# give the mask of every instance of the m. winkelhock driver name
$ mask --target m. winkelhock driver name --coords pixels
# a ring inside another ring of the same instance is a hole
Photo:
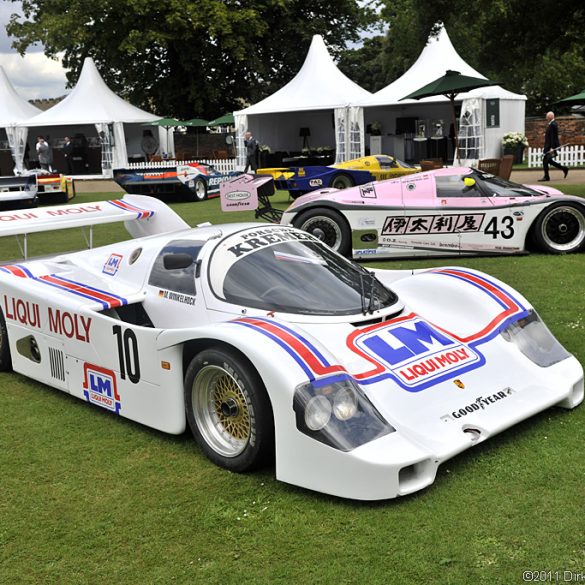
[[[159,297],[162,298],[178,302],[185,304],[194,305],[196,301],[196,298],[192,296],[161,289],[159,292]]]

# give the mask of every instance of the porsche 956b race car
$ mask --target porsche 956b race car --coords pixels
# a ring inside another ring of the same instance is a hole
[[[139,170],[135,169],[114,169],[114,180],[125,189],[132,192],[152,196],[182,194],[189,201],[202,201],[210,197],[218,195],[220,184],[241,174],[239,171],[220,172],[212,165],[195,162],[176,165],[160,166]]]
[[[375,500],[410,494],[431,485],[442,462],[549,407],[575,408],[583,399],[583,368],[557,341],[525,298],[507,285],[477,271],[450,267],[416,271],[368,270],[339,255],[309,233],[285,226],[260,224],[207,225],[193,229],[161,202],[147,197],[130,195],[121,200],[47,208],[0,218],[4,235],[124,220],[133,239],[91,250],[0,266],[0,369],[11,369],[99,407],[164,432],[178,434],[190,428],[203,452],[214,462],[232,471],[246,471],[273,459],[278,480],[344,498]]]
[[[342,191],[322,190],[295,200],[283,214],[281,220],[283,224],[291,224],[316,236],[344,255],[356,258],[375,257],[521,254],[533,249],[554,254],[582,251],[585,241],[585,199],[569,196],[549,187],[519,185],[476,169],[459,167],[435,170],[393,180],[368,184]]]
[[[386,155],[372,155],[328,166],[314,166],[258,169],[257,174],[270,174],[275,180],[276,189],[287,190],[293,198],[318,189],[327,188],[344,189],[374,181],[386,180],[420,172],[420,167],[410,165],[394,157]]]

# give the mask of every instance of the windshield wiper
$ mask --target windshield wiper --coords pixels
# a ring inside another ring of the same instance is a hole
[[[363,315],[367,315],[367,308],[365,300],[366,291],[365,293],[364,273],[360,271],[359,275],[360,279],[360,285],[361,311]]]
[[[376,278],[374,273],[373,272],[369,272],[370,278],[370,296],[367,309],[368,313],[373,314],[374,310],[374,290]]]

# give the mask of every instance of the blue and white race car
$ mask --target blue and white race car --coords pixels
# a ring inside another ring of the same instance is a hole
[[[550,407],[575,408],[584,398],[582,366],[557,342],[526,298],[505,284],[475,270],[449,267],[415,271],[368,270],[336,253],[311,234],[284,225],[232,224],[192,228],[159,200],[131,194],[118,201],[88,203],[0,215],[0,236],[123,220],[133,239],[90,250],[0,266],[0,369],[11,369],[118,415],[168,433],[179,434],[189,428],[206,456],[219,465],[238,473],[274,461],[277,479],[317,491],[358,500],[379,500],[413,493],[433,483],[439,466],[457,454]]]
[[[219,187],[222,182],[227,181],[241,174],[237,171],[220,172],[212,165],[196,162],[175,165],[161,166],[142,169],[114,169],[114,180],[127,191],[153,196],[181,194],[189,201],[202,201],[210,197],[219,196]]]

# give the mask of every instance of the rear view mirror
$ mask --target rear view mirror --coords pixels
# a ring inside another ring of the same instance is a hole
[[[476,183],[475,179],[468,177],[466,177],[463,179],[465,187],[470,188],[474,187],[476,184]]]
[[[186,253],[178,253],[174,254],[167,254],[163,256],[163,265],[166,270],[174,270],[183,269],[187,268],[193,264],[193,259],[191,255]]]

